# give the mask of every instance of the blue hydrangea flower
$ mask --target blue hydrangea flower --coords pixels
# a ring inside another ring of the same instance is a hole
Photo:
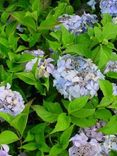
[[[105,138],[105,140],[102,146],[103,151],[108,155],[111,150],[117,151],[117,136],[115,135],[106,135]]]
[[[59,17],[58,20],[59,22],[63,24],[66,29],[73,33],[78,35],[79,34],[84,32],[87,31],[87,27],[90,26],[88,27],[93,27],[93,25],[98,21],[96,20],[97,16],[95,15],[93,15],[84,13],[81,17],[77,15],[70,15],[64,14],[64,15]],[[59,24],[57,27],[56,25],[56,29],[59,29],[60,28]]]
[[[28,72],[32,70],[34,65],[36,64],[37,61],[38,66],[37,64],[36,77],[38,78],[45,77],[49,77],[50,73],[51,75],[54,69],[54,65],[50,62],[53,62],[54,60],[50,58],[44,58],[44,52],[42,50],[38,49],[39,50],[28,51],[24,51],[31,54],[36,57],[30,61],[26,63],[25,70],[26,71]]]
[[[101,0],[100,5],[101,13],[103,14],[107,13],[113,16],[117,16],[117,0]]]
[[[100,156],[101,154],[101,149],[102,151],[101,146],[97,141],[98,140],[93,139],[89,139],[91,140],[89,141],[87,136],[83,133],[79,133],[81,134],[77,134],[69,140],[72,141],[73,145],[73,146],[69,148],[69,156]]]
[[[95,64],[94,65],[90,59],[85,59],[82,57],[76,57],[68,54],[61,57],[60,58],[57,63],[57,66],[53,73],[54,81],[54,85],[61,94],[64,95],[64,98],[68,98],[69,100],[83,96],[89,95],[92,97],[97,94],[98,88],[99,90],[98,79],[104,79],[104,77],[102,73],[100,71]]]
[[[99,123],[97,124],[91,128],[81,129],[80,130],[77,134],[70,139],[71,142],[72,140],[73,146],[69,148],[69,156],[100,156],[108,156],[110,151],[112,150],[117,151],[117,136],[115,135],[105,135],[98,131],[105,123],[101,124]]]
[[[99,129],[103,127],[105,124],[105,122],[100,122],[102,121],[98,122],[97,122],[94,126],[86,128],[82,128],[81,127],[80,132],[83,132],[88,138],[89,139],[95,139],[100,142],[102,142],[106,139],[104,137],[106,136],[101,132],[99,132]]]
[[[12,156],[8,154],[9,150],[9,146],[5,144],[2,144],[0,150],[0,156]]]
[[[117,72],[117,61],[109,61],[106,66],[104,71],[104,75],[105,74],[111,71],[113,72]]]
[[[10,84],[7,84],[7,86],[1,86],[0,89],[0,112],[5,112],[15,116],[16,115],[17,115],[22,112],[25,107],[23,99],[20,93],[16,91],[13,91],[9,88],[11,87]]]

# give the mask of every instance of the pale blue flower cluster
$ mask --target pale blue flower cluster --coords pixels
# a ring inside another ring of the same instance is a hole
[[[0,156],[12,156],[8,154],[9,150],[9,146],[5,144],[2,144],[0,150]]]
[[[117,0],[101,0],[100,5],[101,13],[103,14],[107,13],[113,16],[117,16]]]
[[[91,10],[95,10],[96,1],[94,0],[90,0],[86,3],[93,9]]]
[[[0,89],[0,112],[3,112],[8,113],[15,116],[16,115],[17,115],[22,112],[25,107],[23,99],[20,93],[16,91],[12,91],[10,88],[11,86],[12,85],[8,84],[5,86],[1,86]]]
[[[90,26],[88,27],[93,27],[93,26],[97,21],[97,17],[96,15],[92,15],[87,13],[84,13],[81,17],[77,15],[70,15],[64,14],[64,15],[59,17],[58,20],[59,22],[63,24],[66,29],[73,33],[78,35],[79,34],[87,31],[87,27]],[[57,27],[56,25],[56,29],[59,29],[60,28],[59,24]]]
[[[103,127],[106,124],[103,122],[97,122],[96,125],[90,128],[80,129],[80,131],[75,136],[70,139],[71,142],[72,140],[73,146],[69,148],[69,156],[101,156],[108,156],[110,151],[113,150],[117,151],[117,139],[116,135],[105,135],[100,132],[99,133],[99,129]]]
[[[28,51],[24,51],[31,54],[36,57],[30,61],[26,63],[25,70],[26,71],[28,72],[32,70],[34,65],[37,63],[36,77],[38,78],[45,77],[49,77],[50,73],[51,75],[54,69],[54,65],[50,62],[53,62],[54,60],[50,58],[44,58],[44,52],[42,50],[38,49],[39,50]]]
[[[111,71],[113,72],[117,72],[117,61],[109,61],[106,66],[104,72],[105,74]]]
[[[59,58],[57,65],[57,67],[54,71],[53,73],[54,81],[54,85],[61,94],[64,95],[64,98],[68,98],[70,100],[77,98],[81,96],[86,96],[88,95],[92,97],[96,95],[99,88],[98,81],[100,79],[104,79],[104,77],[103,75],[95,64],[94,65],[90,59],[85,59],[82,57],[76,57],[68,54]]]
[[[101,151],[101,147],[97,140],[96,139],[92,139],[88,140],[90,139],[84,134],[86,133],[81,132],[80,134],[76,134],[75,136],[70,139],[70,141],[74,142],[73,143],[73,145],[70,149],[69,147],[69,156],[102,156],[100,155]]]

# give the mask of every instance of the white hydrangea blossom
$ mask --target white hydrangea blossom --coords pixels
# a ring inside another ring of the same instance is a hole
[[[90,0],[86,3],[93,9],[91,10],[95,10],[96,1],[94,0]]]
[[[54,69],[54,67],[52,63],[50,63],[54,61],[54,60],[50,58],[45,59],[44,57],[44,53],[43,51],[38,49],[39,50],[35,50],[30,52],[31,51],[25,51],[29,53],[31,53],[34,57],[35,55],[35,58],[28,62],[27,63],[25,67],[25,71],[29,72],[30,71],[31,71],[35,63],[37,62],[37,76],[38,78],[43,77],[49,77],[50,73],[51,75]]]
[[[54,71],[53,73],[54,81],[54,85],[61,94],[64,95],[64,98],[68,98],[69,100],[80,97],[81,96],[85,96],[89,95],[92,97],[97,94],[98,88],[99,90],[98,80],[100,79],[104,79],[104,77],[103,75],[95,64],[94,65],[90,59],[85,59],[82,57],[76,57],[68,54],[59,58],[58,62],[57,63],[57,67]]]
[[[23,99],[20,93],[16,91],[13,91],[9,88],[11,87],[10,84],[7,84],[7,86],[1,86],[0,89],[0,111],[3,112],[8,113],[15,116],[16,115],[17,115],[22,112],[24,108],[25,108]]]
[[[0,150],[0,156],[12,156],[8,154],[9,150],[9,146],[5,144],[2,144]]]
[[[105,140],[102,146],[103,151],[107,154],[112,150],[113,150],[117,151],[117,136],[113,135],[107,135],[106,137],[105,135]]]
[[[117,61],[109,61],[106,66],[104,71],[104,75],[105,74],[111,71],[113,72],[117,72]]]
[[[87,30],[87,26],[93,27],[92,26],[98,21],[96,20],[97,16],[95,15],[93,15],[84,13],[81,17],[77,15],[71,15],[65,14],[59,17],[58,20],[59,22],[63,24],[66,29],[73,33],[78,35],[79,34],[85,32]],[[56,25],[56,29],[59,29],[60,28],[59,24],[57,27]]]
[[[81,134],[76,134],[75,136],[70,139],[70,141],[74,142],[73,143],[73,145],[70,149],[69,147],[69,156],[100,156],[101,151],[101,147],[99,143],[94,139],[92,139],[89,141],[88,142],[88,137],[83,133],[79,133]]]
[[[112,22],[115,24],[117,24],[117,17],[113,17]]]
[[[18,24],[16,28],[19,32],[23,33],[24,29],[21,25],[22,24]]]

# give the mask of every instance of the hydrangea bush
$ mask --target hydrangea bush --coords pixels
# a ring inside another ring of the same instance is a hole
[[[0,5],[0,92],[0,156],[117,156],[117,70],[117,0],[81,0],[59,0],[45,0],[1,0]]]

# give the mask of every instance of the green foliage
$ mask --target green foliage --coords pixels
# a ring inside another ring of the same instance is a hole
[[[8,130],[4,131],[0,134],[0,136],[1,140],[0,138],[0,144],[9,144],[17,141],[18,140],[20,139],[18,137],[14,132]]]
[[[53,85],[53,79],[50,75],[49,79],[45,77],[38,78],[37,61],[34,65],[32,71],[29,72],[25,71],[25,64],[35,58],[30,52],[31,50],[42,49],[45,53],[44,58],[52,57],[54,60],[53,64],[56,66],[59,56],[66,54],[81,56],[92,60],[103,73],[103,72],[108,61],[117,61],[117,44],[116,46],[117,38],[117,25],[112,22],[112,17],[107,14],[103,15],[101,21],[97,22],[92,28],[88,28],[87,32],[77,35],[70,32],[61,24],[58,21],[58,17],[64,14],[72,15],[77,11],[79,16],[83,12],[85,7],[87,7],[86,0],[77,0],[73,1],[65,0],[56,1],[48,0],[9,0],[5,1],[1,0],[0,5],[0,14],[1,12],[0,21],[0,86],[10,83],[13,91],[17,91],[21,93],[25,102],[25,109],[19,115],[15,116],[2,112],[0,112],[1,123],[0,132],[0,144],[10,144],[10,154],[16,156],[20,154],[20,151],[25,152],[29,156],[68,156],[68,150],[71,145],[69,145],[70,139],[73,135],[77,133],[80,128],[88,128],[95,125],[99,121],[105,122],[105,126],[101,127],[100,131],[107,135],[113,135],[117,134],[117,117],[116,113],[117,109],[117,96],[113,96],[113,87],[112,83],[116,83],[117,76],[117,72],[108,72],[105,76],[105,80],[99,80],[99,90],[96,97],[82,96],[71,101],[65,100],[57,91]],[[115,151],[111,151],[109,156],[113,156],[117,155]],[[54,28],[59,25],[59,30]],[[23,52],[29,49],[29,53]],[[88,12],[94,13],[90,9]],[[2,105],[0,100],[0,110]]]
[[[101,128],[101,132],[105,133],[106,134],[116,134],[117,132],[117,125],[116,127],[117,121],[117,116],[115,115],[114,117],[113,115],[110,119],[110,120],[105,127]]]

